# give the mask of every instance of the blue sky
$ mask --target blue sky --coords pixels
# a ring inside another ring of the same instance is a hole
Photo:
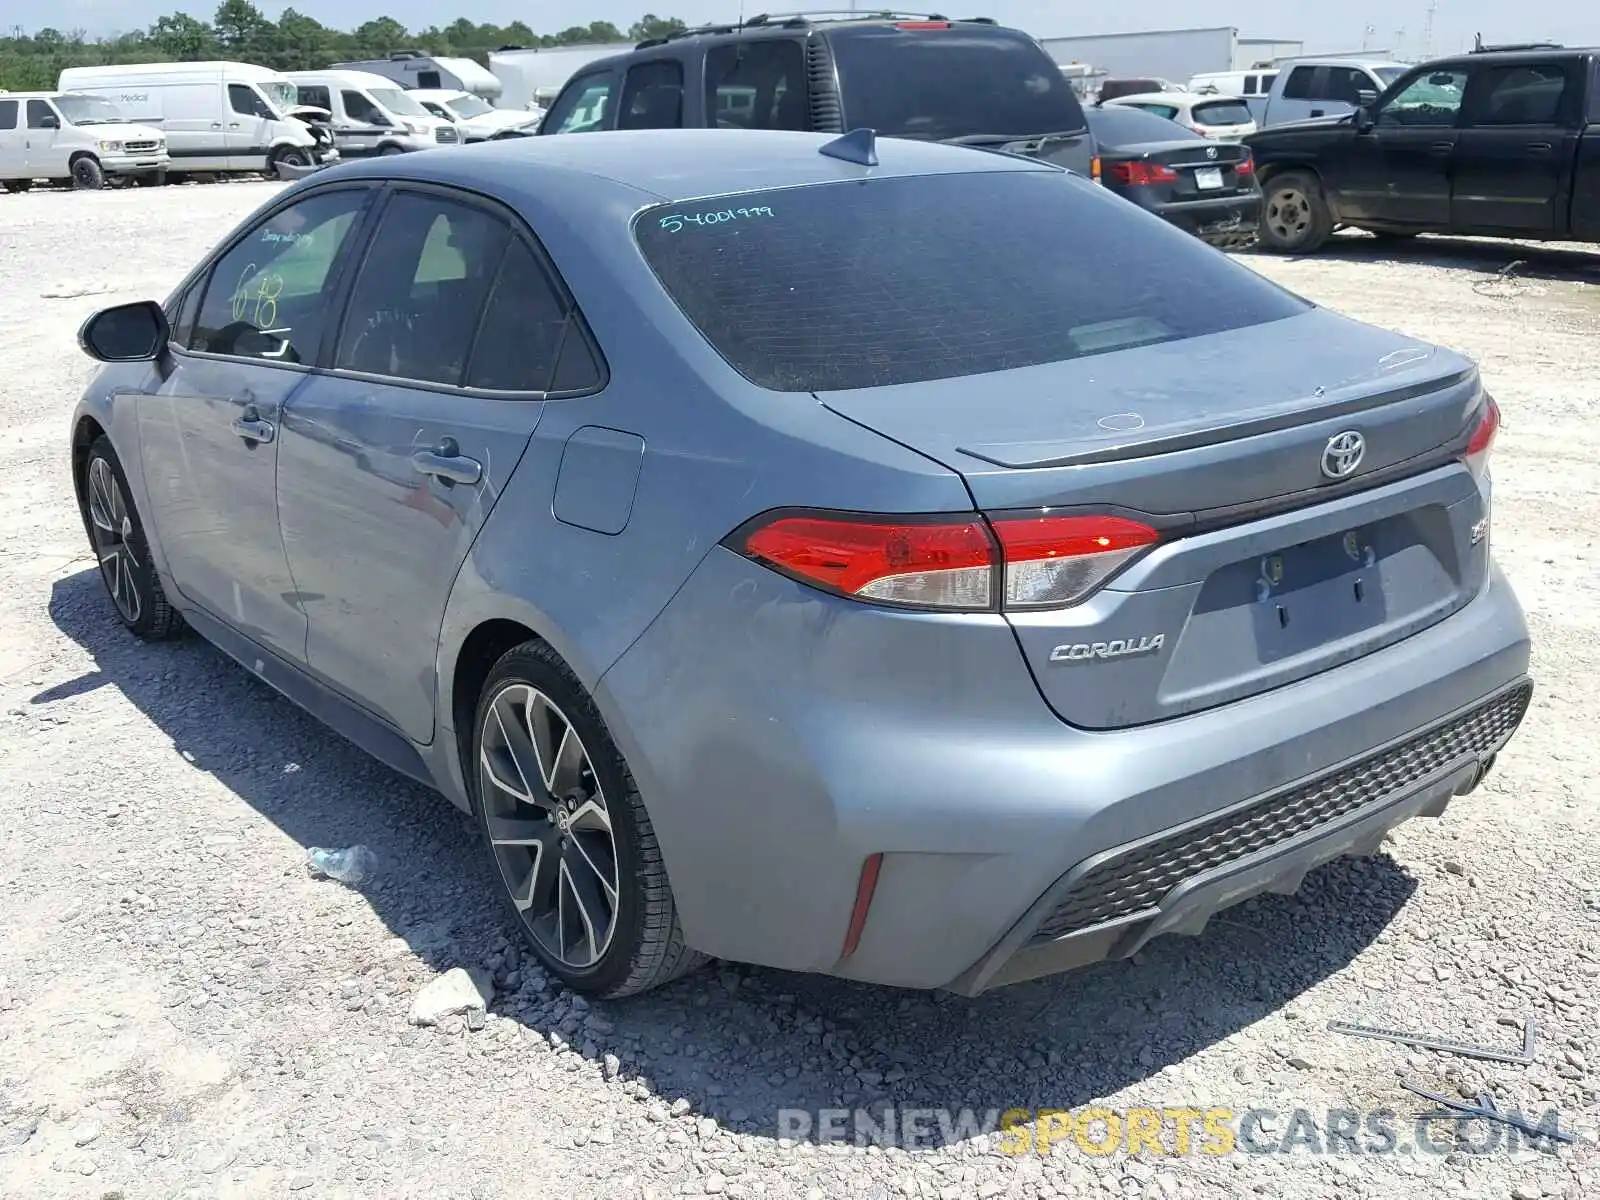
[[[954,16],[981,12],[1042,37],[1232,23],[1244,36],[1303,39],[1310,50],[1359,48],[1367,24],[1375,26],[1371,46],[1420,54],[1428,0],[1351,0],[1299,5],[1250,0],[1198,7],[1188,0],[1146,0],[1138,6],[1064,3],[1060,0],[991,0],[948,9]],[[541,33],[605,18],[625,27],[647,9],[695,22],[732,19],[739,13],[739,0],[496,0],[303,0],[294,7],[328,24],[349,28],[375,16],[391,15],[413,28],[465,16],[477,21],[505,22],[520,18]],[[1527,0],[1514,6],[1491,0],[1437,0],[1432,48],[1439,54],[1465,48],[1478,30],[1490,41],[1558,40],[1572,45],[1600,43],[1600,9],[1579,0]],[[208,20],[216,0],[9,0],[1,22],[31,30],[46,25],[100,34],[148,25],[158,16],[178,9]],[[763,10],[791,11],[807,6],[794,0],[745,0],[747,16]],[[264,12],[275,17],[286,5],[276,0],[257,1]],[[946,3],[900,1],[904,7],[947,9]],[[848,0],[817,0],[817,6],[844,5]]]

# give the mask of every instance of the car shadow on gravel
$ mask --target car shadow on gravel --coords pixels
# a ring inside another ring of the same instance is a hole
[[[1137,957],[968,999],[742,966],[714,965],[657,992],[623,1002],[585,1004],[548,985],[515,946],[517,933],[497,900],[469,820],[436,794],[395,774],[318,723],[196,636],[152,647],[135,641],[116,624],[96,571],[90,568],[55,583],[49,610],[58,628],[92,656],[97,668],[34,696],[35,705],[52,705],[112,685],[134,704],[196,770],[207,773],[302,846],[365,843],[379,856],[379,875],[360,889],[376,915],[431,969],[486,965],[501,984],[488,1028],[475,1034],[451,1017],[434,1033],[396,1028],[398,1043],[431,1036],[512,1038],[530,1058],[550,1055],[553,1044],[590,1060],[581,1070],[618,1077],[618,1107],[639,1103],[658,1121],[699,1117],[698,1137],[722,1129],[771,1138],[816,1136],[825,1110],[928,1112],[913,1129],[927,1148],[968,1140],[1007,1108],[1077,1108],[1156,1074],[1282,1010],[1302,992],[1346,966],[1391,923],[1417,885],[1387,855],[1338,861],[1310,874],[1298,895],[1257,897],[1216,918],[1202,938],[1159,938]],[[1276,1092],[1274,1077],[1305,1068],[1253,1039],[1238,1050],[1239,1079]],[[1204,1102],[1196,1087],[1174,1078],[1166,1091]],[[372,1020],[404,1021],[392,1007]]]
[[[1600,248],[1591,251],[1560,245],[1429,235],[1406,239],[1378,237],[1359,232],[1339,233],[1307,261],[1373,262],[1436,267],[1478,276],[1497,276],[1503,271],[1515,278],[1540,281],[1600,284]],[[1251,256],[1280,257],[1258,248],[1240,252]]]

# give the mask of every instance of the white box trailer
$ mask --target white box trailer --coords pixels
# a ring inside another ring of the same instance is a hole
[[[470,58],[429,56],[418,51],[396,51],[386,58],[333,64],[329,69],[355,71],[384,76],[407,89],[463,91],[479,97],[492,105],[500,105],[503,88],[501,81],[489,70]]]
[[[499,106],[510,108],[548,107],[565,83],[577,72],[595,61],[632,50],[635,43],[623,43],[532,49],[506,47],[489,53],[490,69],[503,85]]]
[[[1043,37],[1038,41],[1059,65],[1088,64],[1105,71],[1111,77],[1155,77],[1182,82],[1197,75],[1243,69],[1261,60],[1299,52],[1300,43],[1276,39],[1240,38],[1235,26],[1164,30],[1075,37]]]

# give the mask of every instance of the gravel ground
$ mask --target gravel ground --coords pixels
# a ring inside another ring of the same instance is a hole
[[[1314,260],[1241,259],[1316,300],[1476,356],[1506,414],[1496,459],[1496,544],[1535,628],[1538,693],[1525,727],[1483,789],[1437,822],[1413,822],[1376,858],[1325,867],[1294,897],[1265,897],[1230,912],[1201,939],[1164,938],[1136,959],[967,1001],[743,968],[712,968],[636,1002],[589,1006],[549,985],[512,944],[466,818],[333,736],[197,639],[147,649],[115,627],[69,494],[64,419],[92,370],[72,341],[80,319],[107,301],[155,296],[274,185],[0,197],[0,571],[0,1196],[24,1197],[452,1196],[1036,1197],[1599,1196],[1600,832],[1594,817],[1600,749],[1586,711],[1596,676],[1600,439],[1592,418],[1600,349],[1600,261],[1581,252],[1431,240],[1386,251],[1359,237]],[[999,1139],[932,1118],[930,1143],[912,1150],[792,1144],[779,1110],[865,1106],[883,1100],[914,1109],[1195,1107],[1272,1108],[1254,1142],[1293,1142],[1292,1154],[1088,1155],[1069,1140],[1049,1156],[1007,1154]],[[1407,1153],[1416,1106],[1399,1077],[1541,1114],[1553,1105],[1584,1140],[1560,1153]],[[1324,1025],[1343,1018],[1510,1046],[1530,1013],[1542,1029],[1535,1066],[1496,1065],[1341,1037]],[[1389,1155],[1313,1154],[1294,1109],[1327,1126],[1329,1110],[1395,1110],[1402,1149]],[[407,1021],[417,991],[457,965],[491,972],[499,992],[480,1030],[456,1015],[425,1029]],[[360,841],[379,855],[379,875],[357,889],[307,875],[303,847]]]

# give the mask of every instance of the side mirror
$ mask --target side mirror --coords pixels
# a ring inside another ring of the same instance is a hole
[[[105,363],[153,361],[163,354],[170,336],[169,325],[162,306],[154,301],[142,301],[104,309],[90,316],[79,329],[78,344],[90,357]]]
[[[1376,121],[1374,110],[1370,105],[1364,105],[1355,111],[1355,126],[1358,132],[1365,133],[1374,128]]]
[[[53,114],[46,114],[40,118],[40,129],[60,130],[61,125],[59,117]]]
[[[1367,108],[1375,104],[1378,97],[1378,92],[1371,89],[1362,89],[1357,92],[1358,100],[1358,106],[1362,108]]]

